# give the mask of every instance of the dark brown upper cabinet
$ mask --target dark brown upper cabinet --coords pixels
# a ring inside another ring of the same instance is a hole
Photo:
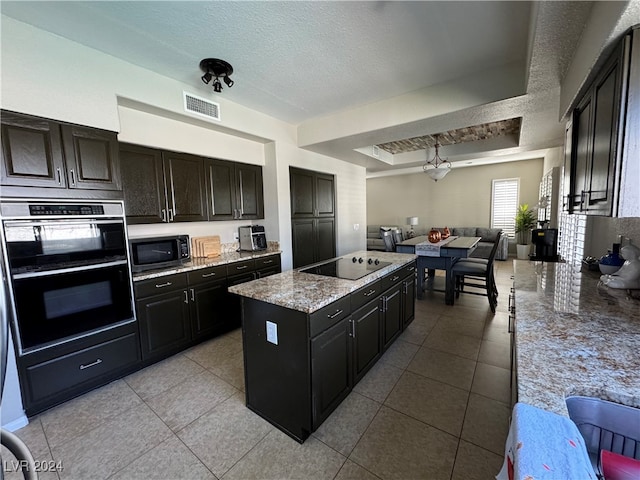
[[[207,207],[209,220],[223,220],[260,219],[264,218],[262,166],[245,164],[215,159],[205,159],[206,185],[208,196],[208,202]]]
[[[64,197],[85,196],[80,190],[121,191],[117,137],[116,133],[87,127],[66,124],[27,115],[3,111],[1,116],[2,130],[2,142],[0,170],[0,184],[9,187],[38,187],[62,189],[56,194]],[[24,190],[23,195],[33,195],[35,190]],[[13,195],[22,191],[13,189],[8,192]],[[75,190],[79,191],[62,193],[61,190]],[[38,192],[51,196],[48,190]]]
[[[291,167],[290,170],[290,179],[292,218],[319,217],[335,217],[335,179],[333,175],[327,174]]]
[[[164,152],[154,149],[124,144],[120,144],[120,152],[122,167],[122,177],[127,219],[130,224],[161,223],[188,221],[207,221],[203,158],[180,153]]]
[[[569,187],[569,191],[563,192],[565,209],[573,213],[583,213],[595,215],[611,216],[614,212],[616,191],[619,186],[619,181],[616,177],[616,169],[622,158],[619,149],[619,143],[624,127],[629,133],[629,125],[625,127],[622,111],[627,98],[627,84],[624,75],[630,61],[628,44],[630,39],[625,38],[611,54],[574,110],[568,131],[571,139],[570,146],[565,141],[565,155],[571,155],[571,169],[567,168],[567,163],[565,159],[565,178],[564,185]]]

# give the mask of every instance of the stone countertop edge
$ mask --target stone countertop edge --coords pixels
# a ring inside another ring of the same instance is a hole
[[[640,408],[640,298],[640,292],[608,288],[599,283],[599,272],[582,271],[581,266],[567,263],[551,263],[514,260],[514,275],[516,319],[515,323],[516,361],[518,380],[518,400],[568,417],[565,398],[574,395],[588,396]]]
[[[283,253],[278,249],[266,249],[268,250],[234,252],[222,253],[219,257],[203,258],[193,258],[179,266],[171,267],[162,269],[145,271],[132,274],[133,282],[161,277],[173,274],[184,273],[200,269],[216,266],[224,265],[236,262],[268,256]]]
[[[257,300],[310,314],[329,304],[402,267],[415,260],[417,256],[413,254],[406,254],[386,252],[358,251],[335,258],[349,258],[353,256],[362,257],[366,260],[369,256],[393,263],[358,280],[347,280],[300,272],[296,270],[292,270],[235,286],[229,287],[229,292]]]

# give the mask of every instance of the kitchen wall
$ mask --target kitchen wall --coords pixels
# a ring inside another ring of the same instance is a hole
[[[202,83],[197,75],[187,84],[163,77],[136,66],[6,17],[2,15],[1,44],[2,63],[1,108],[119,132],[119,138],[127,142],[206,156],[263,165],[265,201],[265,219],[257,222],[266,225],[269,240],[279,241],[283,250],[283,269],[292,268],[288,169],[290,165],[317,170],[336,175],[338,205],[337,250],[339,255],[365,247],[364,230],[355,230],[353,225],[364,225],[366,221],[365,188],[365,169],[336,159],[297,148],[296,127],[226,100],[223,93],[216,95]],[[190,224],[131,226],[129,230],[132,235],[180,232],[195,235],[219,234],[223,242],[232,242],[238,226],[248,222],[201,222]],[[220,103],[221,122],[209,121],[183,111],[183,90]],[[46,78],[34,73],[33,65],[38,65],[40,72],[46,71]]]
[[[538,202],[539,185],[543,172],[543,159],[522,161],[471,167],[454,168],[442,181],[434,182],[425,174],[421,173],[373,178],[367,179],[367,223],[400,225],[406,228],[406,217],[415,216],[419,217],[419,226],[413,229],[419,233],[424,233],[432,227],[455,226],[472,226],[489,227],[491,218],[492,179],[520,178],[520,202],[535,206]]]

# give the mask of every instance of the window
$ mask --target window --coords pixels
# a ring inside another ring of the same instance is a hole
[[[499,228],[511,238],[515,238],[515,216],[517,211],[519,194],[519,178],[513,178],[511,179],[496,179],[492,181],[491,228]]]

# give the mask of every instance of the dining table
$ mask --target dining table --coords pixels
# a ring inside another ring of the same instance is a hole
[[[422,298],[425,281],[425,270],[428,271],[429,276],[433,277],[435,270],[445,270],[445,304],[454,305],[455,281],[452,271],[452,267],[459,259],[468,257],[476,248],[481,237],[474,237],[452,236],[434,243],[430,242],[425,234],[405,240],[396,244],[396,253],[409,253],[417,255],[418,287],[418,298]]]

